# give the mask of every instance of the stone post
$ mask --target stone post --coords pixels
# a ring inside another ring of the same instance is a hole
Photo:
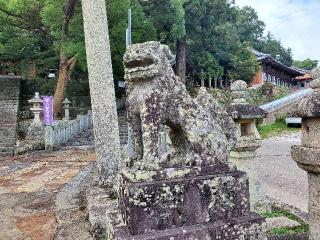
[[[311,230],[310,235],[310,240],[316,240],[320,239],[320,140],[319,142],[320,136],[320,72],[315,71],[312,75],[315,80],[311,82],[310,87],[315,90],[312,95],[305,98],[300,101],[295,109],[297,109],[294,115],[302,118],[302,133],[301,146],[293,146],[291,153],[293,160],[296,161],[299,167],[308,172],[309,188],[309,222]]]
[[[51,126],[46,126],[45,129],[45,150],[48,151],[52,151],[54,147],[54,134],[53,127]]]
[[[119,172],[121,167],[119,131],[118,124],[118,120],[116,108],[116,102],[113,77],[111,57],[106,6],[105,0],[82,0],[82,4],[84,27],[87,59],[91,97],[93,118],[95,140],[95,144],[97,155],[97,165],[99,173],[99,179],[100,185],[111,186],[115,185],[115,178]]]
[[[261,187],[257,177],[255,169],[252,168],[253,163],[252,162],[256,156],[256,151],[261,145],[261,138],[256,126],[256,120],[261,119],[266,117],[266,112],[260,108],[253,105],[248,104],[246,100],[246,95],[247,83],[241,80],[231,83],[231,89],[233,98],[233,102],[227,109],[227,111],[234,121],[237,129],[236,135],[237,139],[237,143],[230,154],[231,158],[230,159],[233,165],[237,166],[237,168],[248,173],[250,185],[251,204],[254,210],[258,211],[261,206],[259,203],[263,198]]]
[[[68,99],[67,97],[62,103],[63,105],[63,107],[65,111],[65,115],[63,119],[64,120],[70,120],[70,110],[69,112],[70,108],[70,103],[71,103]]]
[[[201,70],[201,87],[204,87],[205,86],[204,77],[204,72],[205,71]]]
[[[209,80],[209,86],[207,87],[212,88],[212,78],[210,76],[208,80]]]

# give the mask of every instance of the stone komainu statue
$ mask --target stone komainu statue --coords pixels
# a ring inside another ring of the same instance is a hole
[[[157,170],[159,166],[164,167],[201,166],[216,165],[226,165],[231,150],[235,143],[235,129],[233,121],[217,104],[204,89],[201,90],[197,101],[191,98],[184,85],[175,75],[170,63],[173,58],[168,47],[157,42],[149,42],[141,44],[136,44],[129,47],[124,57],[125,77],[127,88],[127,100],[128,120],[132,135],[132,156],[129,163],[129,168],[143,170]],[[163,125],[170,127],[170,137],[174,151],[168,156],[161,156],[159,146],[160,131]]]

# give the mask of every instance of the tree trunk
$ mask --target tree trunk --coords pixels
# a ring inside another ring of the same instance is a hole
[[[186,38],[184,37],[182,38],[177,40],[177,46],[176,61],[176,65],[175,74],[180,77],[180,79],[185,85],[186,83]]]
[[[217,86],[217,79],[218,78],[214,77],[214,87],[216,90]]]
[[[60,112],[61,114],[61,106],[63,99],[64,101],[66,90],[67,84],[70,78],[72,72],[77,61],[76,57],[74,57],[68,60],[66,56],[65,52],[62,48],[60,54],[60,55],[59,76],[53,100],[53,107],[54,115],[56,118]]]

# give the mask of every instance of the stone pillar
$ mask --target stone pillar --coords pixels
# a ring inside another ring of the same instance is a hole
[[[311,230],[310,235],[310,240],[316,240],[320,239],[320,140],[319,142],[320,136],[320,74],[313,73],[313,78],[317,80],[312,81],[310,85],[314,92],[311,96],[306,97],[299,102],[294,115],[302,118],[302,137],[300,146],[293,146],[291,153],[293,160],[296,161],[299,167],[308,172],[309,188],[309,222]]]
[[[212,88],[212,78],[210,76],[208,80],[209,80],[209,86],[207,87]]]
[[[119,173],[121,166],[119,131],[118,124],[118,120],[116,108],[116,102],[113,77],[111,57],[107,18],[106,5],[105,0],[82,0],[82,4],[84,27],[87,59],[92,107],[95,140],[95,144],[97,155],[97,165],[99,173],[99,179],[100,185],[107,186],[115,186],[115,176]]]
[[[261,206],[259,203],[264,198],[262,194],[261,185],[257,178],[255,169],[252,168],[253,163],[252,162],[256,156],[256,151],[261,145],[261,138],[256,126],[256,120],[261,119],[266,117],[266,112],[260,108],[253,105],[248,104],[246,100],[246,94],[247,84],[243,81],[239,80],[231,83],[231,89],[233,97],[233,102],[227,109],[227,111],[234,121],[236,125],[237,129],[236,135],[237,139],[237,143],[230,154],[230,161],[240,170],[247,172],[250,180],[250,187],[251,205],[254,210],[259,211]]]
[[[67,97],[62,103],[63,105],[63,107],[65,111],[65,115],[63,119],[66,120],[70,120],[70,110],[69,112],[70,108],[70,103],[71,103],[68,99]]]
[[[53,127],[51,126],[46,126],[45,129],[45,150],[48,151],[52,151],[54,147],[54,134]]]
[[[205,71],[201,70],[201,87],[204,87],[205,86],[204,77],[204,72]]]

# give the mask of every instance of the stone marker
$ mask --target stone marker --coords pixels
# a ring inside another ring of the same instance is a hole
[[[64,111],[65,109],[65,114],[63,120],[70,120],[70,111],[69,113],[70,107],[70,103],[71,103],[68,99],[67,97],[62,103],[63,105]]]
[[[127,86],[127,100],[129,124],[132,134],[132,155],[122,172],[119,193],[118,207],[111,201],[107,210],[107,239],[122,240],[168,240],[223,239],[227,240],[245,239],[260,240],[265,239],[265,220],[256,214],[250,212],[250,199],[248,185],[248,179],[245,173],[229,168],[228,163],[229,155],[233,146],[231,138],[221,126],[227,126],[223,119],[216,119],[220,114],[210,114],[203,104],[191,98],[184,85],[175,75],[170,64],[171,55],[168,47],[156,42],[148,42],[143,44],[136,44],[129,47],[124,57],[125,75]],[[169,126],[172,151],[168,154],[161,154],[159,143],[162,126]]]
[[[82,0],[82,4],[84,27],[88,68],[89,76],[90,91],[92,107],[96,151],[97,155],[97,163],[99,174],[99,179],[100,185],[111,186],[115,186],[115,177],[119,172],[121,167],[119,134],[116,107],[116,103],[112,68],[110,47],[107,17],[105,0]]]
[[[261,145],[261,138],[256,126],[256,120],[266,117],[266,112],[260,108],[247,103],[246,98],[247,83],[241,80],[231,83],[231,88],[233,99],[231,105],[227,107],[227,111],[234,121],[236,125],[236,134],[237,142],[230,155],[232,164],[238,167],[240,171],[245,171],[249,175],[250,183],[250,192],[252,209],[257,211],[264,210],[259,208],[263,206],[260,203],[264,197],[260,185],[261,185],[257,178],[255,169],[252,169],[252,162],[256,156],[256,151]]]
[[[293,160],[295,160],[300,168],[308,172],[309,188],[309,222],[311,229],[310,239],[315,240],[320,239],[320,76],[318,73],[318,78],[312,81],[310,85],[314,92],[311,96],[306,97],[300,101],[295,109],[298,109],[292,114],[302,118],[302,142],[301,146],[293,146],[291,152]]]

